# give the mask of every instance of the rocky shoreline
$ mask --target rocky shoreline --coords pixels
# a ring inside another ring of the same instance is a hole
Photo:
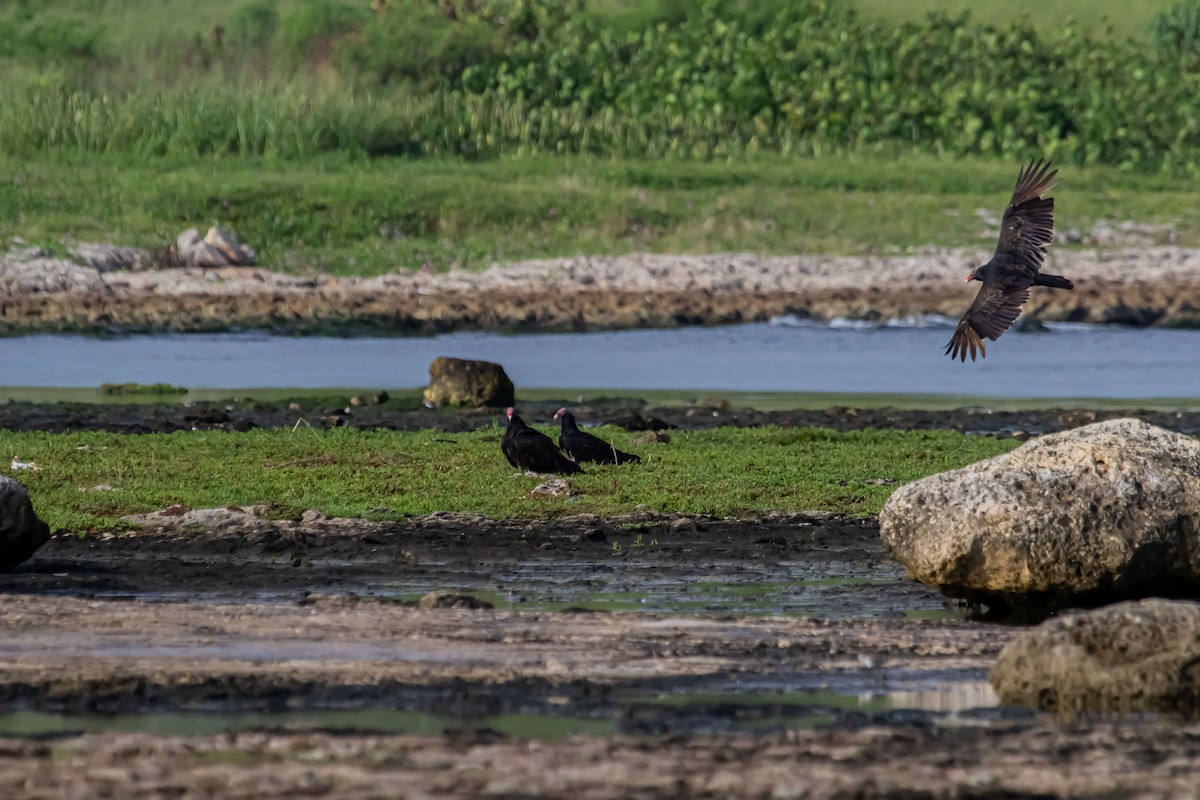
[[[381,332],[422,333],[488,329],[572,331],[765,321],[786,314],[819,321],[843,318],[880,321],[931,314],[959,316],[977,290],[962,280],[971,267],[987,260],[987,250],[931,248],[913,255],[871,256],[637,255],[551,259],[496,265],[482,271],[403,271],[368,279],[289,275],[252,267],[142,269],[155,261],[147,252],[91,244],[72,247],[72,258],[55,257],[35,247],[0,256],[0,334],[67,331],[185,332],[237,329],[324,330],[374,329]],[[1042,320],[1137,325],[1200,325],[1200,248],[1149,247],[1053,252],[1045,269],[1074,279],[1076,291],[1037,291],[1026,307],[1026,316]]]

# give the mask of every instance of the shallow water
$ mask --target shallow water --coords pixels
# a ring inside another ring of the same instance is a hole
[[[852,565],[828,563],[817,566],[803,562],[752,563],[741,561],[709,561],[692,574],[674,565],[670,577],[662,577],[660,562],[563,560],[551,562],[489,561],[490,572],[475,573],[453,568],[438,571],[436,563],[424,562],[427,573],[353,587],[362,594],[413,604],[431,592],[467,594],[503,610],[532,611],[582,610],[658,614],[821,617],[828,619],[969,619],[971,611],[965,606],[905,579],[900,568],[889,562],[869,570],[855,570]],[[91,588],[88,595],[103,599],[148,602],[227,602],[234,597],[262,603],[292,603],[312,591],[329,591],[325,586],[287,589],[229,589],[225,591],[131,591],[126,588]],[[315,570],[351,564],[312,559],[310,566]],[[73,596],[77,589],[43,590],[41,594]],[[293,654],[258,654],[267,660]],[[400,654],[390,651],[378,657],[394,657]],[[713,576],[730,576],[726,581]]]
[[[275,713],[185,712],[156,712],[137,714],[59,714],[39,712],[0,713],[0,736],[22,737],[107,732],[141,732],[162,735],[203,735],[259,729],[296,732],[315,729],[387,734],[436,735],[455,731],[485,728],[507,735],[552,741],[574,735],[611,736],[623,733],[726,733],[800,728],[837,723],[848,713],[882,713],[906,710],[954,714],[996,708],[998,701],[987,682],[966,680],[912,690],[872,690],[857,692],[799,691],[768,691],[626,695],[582,714],[564,708],[562,713],[507,713],[476,717],[390,709],[316,710]]]
[[[942,353],[950,334],[950,320],[931,318],[913,321],[911,326],[818,325],[784,318],[768,324],[569,334],[510,335],[472,332],[425,338],[344,338],[275,336],[261,333],[156,335],[103,338],[37,335],[0,341],[0,374],[7,386],[94,387],[102,383],[169,383],[196,389],[258,387],[412,387],[426,384],[428,362],[440,355],[500,361],[519,388],[574,387],[582,389],[872,393],[1064,398],[1176,398],[1200,396],[1200,376],[1194,357],[1200,331],[1059,325],[1041,333],[1011,332],[990,346],[988,358],[974,363],[955,363]]]
[[[964,619],[968,611],[938,595],[905,579],[900,569],[888,564],[862,574],[850,565],[779,561],[767,564],[711,561],[693,574],[677,570],[669,578],[660,577],[657,561],[597,562],[576,561],[499,564],[494,575],[449,577],[439,574],[436,580],[412,579],[374,588],[400,600],[414,602],[431,591],[467,592],[500,608],[527,611],[560,611],[568,608],[662,614],[713,614],[747,616],[817,616],[832,619],[858,619],[914,617],[929,619]]]

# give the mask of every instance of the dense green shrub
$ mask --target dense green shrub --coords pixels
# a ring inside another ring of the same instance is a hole
[[[1151,25],[1150,33],[1160,53],[1167,56],[1184,55],[1195,55],[1200,53],[1200,0],[1183,0],[1166,11],[1156,15]]]
[[[351,74],[369,76],[369,82],[381,85],[400,83],[422,90],[453,84],[465,70],[481,65],[494,65],[504,58],[509,43],[504,28],[479,15],[461,16],[451,19],[442,8],[428,0],[392,0],[384,13],[363,28],[359,36],[345,42],[339,49],[339,64]]]
[[[279,25],[278,13],[274,2],[267,0],[251,0],[238,8],[229,22],[227,34],[231,43],[242,48],[260,48],[268,44],[275,35]]]
[[[1061,161],[1200,173],[1200,59],[1182,54],[1198,34],[1182,9],[1166,13],[1154,36],[1179,44],[1154,49],[1134,41],[1089,37],[1073,29],[1044,33],[1021,21],[999,28],[980,24],[967,15],[933,15],[920,22],[889,26],[862,18],[837,0],[668,0],[607,17],[571,2],[547,3],[530,0],[388,0],[375,15],[362,3],[319,0],[282,16],[278,24],[286,45],[304,50],[319,40],[334,44],[334,61],[344,80],[327,96],[296,81],[291,90],[179,89],[98,98],[67,84],[0,88],[0,147],[19,151],[64,150],[304,157],[321,151],[344,150],[368,155],[448,153],[487,156],[516,151],[709,158],[760,150],[788,153],[910,149],[954,154],[1049,155]],[[267,5],[246,6],[238,24],[266,35]]]
[[[27,4],[18,4],[16,8],[0,14],[0,58],[10,58],[22,60],[35,65],[41,65],[47,62],[71,59],[90,59],[100,55],[104,48],[105,40],[103,28],[91,22],[73,17],[48,18],[40,16]]]
[[[295,52],[303,52],[319,41],[335,38],[366,23],[370,16],[370,9],[365,2],[349,2],[345,0],[308,0],[297,5],[281,16],[279,23],[286,44]]]

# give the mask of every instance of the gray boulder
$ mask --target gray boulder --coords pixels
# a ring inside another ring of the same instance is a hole
[[[1152,599],[1113,605],[1098,610],[1069,614],[1050,620],[1018,636],[1003,649],[991,672],[990,681],[1002,702],[1050,710],[1166,708],[1189,707],[1195,703],[1200,682],[1200,603]]]
[[[430,381],[423,394],[425,405],[434,408],[442,406],[489,407],[505,407],[514,404],[514,386],[501,365],[492,362],[444,357],[438,357],[429,365]]]
[[[886,503],[880,515],[881,536],[887,547],[912,578],[951,596],[1011,607],[1034,603],[1087,605],[1152,596],[1186,596],[1200,592],[1200,443],[1191,438],[1132,419],[1116,419],[1045,436],[1029,442],[1011,452],[956,470],[937,474],[899,488]]]
[[[34,511],[26,488],[16,480],[0,475],[0,572],[7,572],[28,559],[49,539],[50,533],[48,525],[39,519]]]
[[[72,256],[101,273],[117,271],[130,271],[145,267],[149,262],[149,256],[145,251],[129,247],[120,247],[106,243],[92,243],[76,242],[68,248]]]

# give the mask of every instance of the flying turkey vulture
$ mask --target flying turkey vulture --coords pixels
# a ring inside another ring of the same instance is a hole
[[[508,461],[513,467],[539,473],[572,474],[583,472],[579,465],[563,456],[550,437],[526,425],[510,406],[505,410],[509,423],[501,442],[501,448]]]
[[[986,357],[985,339],[995,340],[1012,325],[1030,295],[1031,286],[1042,286],[1072,290],[1074,284],[1064,277],[1040,274],[1047,247],[1053,239],[1053,198],[1041,198],[1042,194],[1053,187],[1058,170],[1050,171],[1050,163],[1040,160],[1020,170],[1011,200],[1003,215],[998,244],[991,261],[968,274],[967,281],[981,281],[982,285],[975,299],[959,322],[945,352],[965,363],[968,353],[974,362],[977,354]]]
[[[565,408],[560,408],[553,417],[562,420],[562,427],[559,439],[559,448],[570,458],[576,462],[589,462],[605,464],[620,464],[630,462],[640,462],[640,456],[619,451],[611,444],[589,433],[582,431],[578,428],[573,414]]]

